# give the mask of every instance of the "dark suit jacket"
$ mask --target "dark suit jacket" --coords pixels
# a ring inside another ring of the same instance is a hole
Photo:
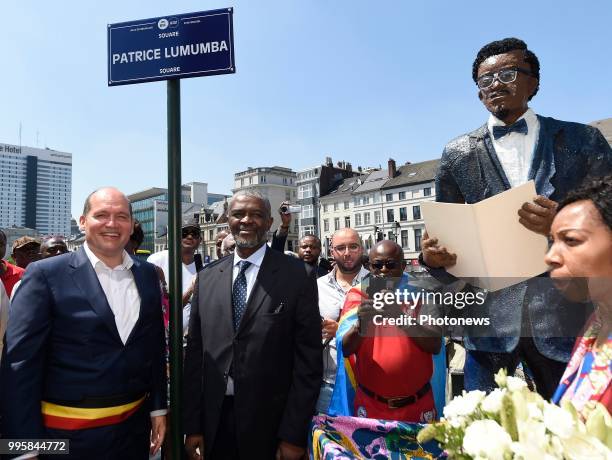
[[[228,375],[233,362],[234,393],[237,442],[241,457],[259,459],[273,458],[279,439],[305,447],[311,418],[314,413],[322,376],[321,320],[319,315],[317,288],[313,273],[303,262],[267,248],[256,280],[247,303],[247,307],[237,332],[233,329],[231,300],[233,255],[222,259],[198,274],[190,318],[189,335],[185,359],[184,424],[186,434],[203,434],[208,455],[215,438]]]
[[[483,315],[489,316],[496,330],[493,337],[469,337],[466,341],[466,348],[494,352],[508,352],[516,347],[521,332],[522,312],[526,311],[529,315],[531,330],[522,332],[532,334],[539,351],[547,357],[561,361],[568,361],[574,338],[554,339],[574,334],[581,327],[562,315],[581,311],[587,316],[584,305],[573,305],[562,299],[554,289],[545,289],[546,280],[536,279],[488,295],[487,301],[483,307]],[[612,171],[612,149],[598,129],[590,126],[538,116],[540,130],[528,178],[534,180],[537,192],[559,202],[572,190],[576,188],[589,176],[602,176]],[[436,201],[455,203],[475,203],[509,189],[510,185],[496,154],[486,124],[476,130],[453,140],[445,147],[436,179]],[[429,270],[439,279],[445,279],[445,270]]]
[[[41,412],[41,400],[76,402],[85,398],[151,393],[147,403],[150,411],[166,408],[166,390],[163,325],[159,281],[153,265],[136,259],[131,269],[141,300],[139,318],[124,346],[115,324],[114,316],[92,266],[84,250],[79,251],[47,259],[30,264],[11,304],[0,378],[0,394],[3,436],[19,438],[45,438]]]

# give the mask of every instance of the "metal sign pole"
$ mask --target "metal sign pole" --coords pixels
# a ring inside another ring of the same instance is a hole
[[[182,318],[182,264],[180,248],[180,239],[182,210],[181,205],[181,137],[180,114],[180,79],[172,79],[167,81],[167,113],[168,135],[168,207],[169,269],[170,278],[169,283],[170,317],[169,325],[170,347],[170,442],[169,449],[173,460],[183,459],[183,433],[181,420],[182,408],[182,382],[183,348],[182,333],[183,329]]]

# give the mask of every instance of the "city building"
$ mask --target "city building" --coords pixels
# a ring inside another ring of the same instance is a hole
[[[35,229],[42,235],[70,236],[72,172],[72,154],[53,150],[6,144],[0,143],[0,228],[16,226]]]
[[[278,208],[283,201],[290,201],[295,202],[297,198],[296,179],[296,174],[292,169],[278,166],[272,167],[260,167],[254,168],[250,167],[246,170],[234,174],[234,186],[232,192],[235,193],[245,190],[253,190],[258,192],[269,199],[272,209],[273,223],[268,236],[268,240],[271,240],[273,232],[277,229],[280,224],[280,218],[278,212]],[[294,219],[288,233],[286,250],[297,251],[297,244],[299,228],[299,224],[298,219]]]
[[[431,160],[412,164],[408,163],[397,168],[394,160],[390,159],[388,163],[388,179],[381,188],[381,207],[382,223],[379,227],[385,238],[394,240],[403,248],[405,258],[415,271],[419,271],[418,266],[418,257],[421,250],[421,241],[425,231],[425,227],[421,211],[421,203],[428,201],[435,201],[435,177],[439,164],[439,160]]]
[[[589,123],[590,125],[595,127],[599,129],[609,144],[612,146],[612,118],[608,118]]]
[[[320,213],[322,225],[320,236],[323,246],[323,254],[329,257],[331,237],[336,230],[347,227],[353,227],[359,234],[367,251],[378,241],[385,239],[396,241],[403,248],[404,256],[410,265],[410,271],[421,271],[418,262],[418,256],[421,250],[421,241],[425,231],[420,205],[425,201],[435,201],[435,176],[440,160],[431,160],[413,164],[407,163],[398,168],[394,160],[390,159],[386,170],[367,170],[365,175],[347,179],[326,195],[320,197]]]
[[[202,254],[205,261],[211,261],[217,259],[216,252],[216,237],[217,233],[223,230],[230,230],[225,215],[229,198],[227,198],[221,201],[218,201],[201,209],[200,218],[200,224],[202,239]]]
[[[301,205],[302,210],[298,217],[299,233],[299,239],[307,234],[312,234],[316,235],[320,234],[320,217],[318,214],[320,196],[326,195],[340,183],[343,179],[360,175],[357,171],[353,172],[351,164],[343,161],[339,162],[334,166],[331,158],[327,156],[325,164],[309,168],[298,172],[296,181],[297,189],[297,204]]]
[[[340,228],[351,227],[354,223],[353,208],[354,204],[353,199],[353,193],[366,179],[369,174],[362,174],[362,175],[345,179],[327,194],[320,197],[319,202],[319,210],[321,226],[319,234],[322,244],[322,252],[324,257],[330,257],[330,252],[331,238],[334,232]]]
[[[129,195],[128,198],[132,205],[134,216],[141,224],[144,234],[144,239],[141,249],[155,252],[159,247],[165,244],[158,238],[162,238],[167,234],[168,218],[168,191],[164,188],[151,188],[146,190]],[[193,204],[199,210],[202,205],[208,204],[208,198],[207,183],[193,182],[192,183],[184,184],[181,189],[181,197],[182,213],[189,212]],[[156,238],[158,243],[156,248]]]

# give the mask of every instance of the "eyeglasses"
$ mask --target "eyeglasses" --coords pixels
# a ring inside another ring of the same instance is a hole
[[[390,270],[394,269],[400,265],[398,262],[394,261],[387,261],[383,262],[374,262],[370,264],[371,267],[380,270],[384,267],[385,267]]]
[[[507,68],[494,73],[488,73],[481,76],[477,79],[477,85],[480,89],[484,89],[490,87],[494,82],[496,78],[502,83],[506,84],[511,83],[515,81],[519,72],[528,75],[533,76],[533,73],[527,70],[519,68]]]
[[[342,245],[334,246],[333,249],[337,252],[342,253],[346,251],[348,249],[349,252],[353,253],[358,252],[361,248],[362,247],[358,244],[355,243],[347,245]]]
[[[200,232],[199,230],[191,229],[183,229],[182,232],[182,238],[186,238],[190,235],[192,235],[195,239],[200,238],[201,233]]]

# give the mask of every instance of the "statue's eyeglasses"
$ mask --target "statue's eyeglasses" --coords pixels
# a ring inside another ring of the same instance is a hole
[[[507,68],[494,73],[488,73],[481,76],[477,79],[477,85],[480,89],[484,89],[490,87],[494,82],[496,78],[502,83],[506,84],[511,83],[515,81],[519,72],[528,75],[533,76],[532,72],[524,69],[518,68]]]

